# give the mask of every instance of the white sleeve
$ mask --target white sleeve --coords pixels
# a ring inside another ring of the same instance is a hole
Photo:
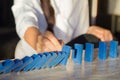
[[[35,1],[33,0],[14,0],[14,5],[12,7],[13,14],[15,19],[16,27],[17,34],[18,34],[20,38],[23,38],[25,32],[27,28],[31,26],[36,26],[34,27],[39,28],[38,25],[38,15],[39,15],[36,10],[38,9],[35,9],[34,5],[39,5],[39,2],[36,3],[38,4],[35,4],[31,1]],[[36,0],[37,1],[39,0]]]

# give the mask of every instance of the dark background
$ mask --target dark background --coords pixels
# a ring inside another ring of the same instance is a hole
[[[13,58],[14,54],[13,55],[15,48],[15,47],[19,39],[16,33],[15,28],[15,24],[13,16],[11,9],[11,7],[13,4],[13,0],[1,0],[0,5],[0,59],[2,59]]]
[[[15,24],[13,15],[11,9],[12,4],[13,6],[13,0],[1,0],[0,5],[0,59],[4,59],[13,58],[14,54],[14,51],[17,43],[19,39],[15,30]],[[111,15],[108,15],[107,11],[108,9],[108,0],[99,0],[98,13],[97,19],[96,21],[96,25],[101,26],[107,29],[111,30]],[[120,33],[116,32],[112,34],[114,35],[114,36],[118,38],[119,38],[119,34]],[[89,0],[89,6],[91,6],[91,0]],[[91,10],[91,7],[90,8]]]

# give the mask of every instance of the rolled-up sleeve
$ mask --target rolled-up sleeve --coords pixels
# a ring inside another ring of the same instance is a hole
[[[34,10],[34,5],[31,1],[33,0],[14,0],[14,5],[12,6],[12,10],[14,17],[16,25],[16,29],[17,33],[21,39],[22,38],[23,38],[25,32],[27,28],[29,28],[31,26],[35,26],[33,27],[39,28],[38,25],[38,14],[36,10],[35,8]]]

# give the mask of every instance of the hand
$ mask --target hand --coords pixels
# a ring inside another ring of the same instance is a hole
[[[50,31],[46,31],[43,35],[39,35],[38,38],[37,44],[36,48],[38,49],[36,49],[39,54],[39,52],[43,52],[56,51],[61,51],[63,45],[63,41],[61,41],[57,40],[57,39]]]
[[[106,41],[107,42],[112,40],[113,38],[112,34],[109,30],[102,28],[101,28],[97,26],[91,26],[90,28],[89,26],[89,30],[88,28],[87,34],[91,34],[97,37],[102,41]]]
[[[56,51],[60,51],[61,50],[63,45],[63,41],[59,41],[51,32],[47,31],[43,34],[38,31],[40,30],[34,27],[35,26],[30,26],[26,31],[24,35],[24,39],[28,42],[29,45],[39,53],[39,52],[43,52]]]

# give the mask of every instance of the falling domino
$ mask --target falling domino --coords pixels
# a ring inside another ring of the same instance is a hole
[[[82,57],[83,49],[83,45],[81,44],[76,44],[75,43],[74,48],[72,56],[74,57],[72,57],[74,62],[80,64],[82,63]]]
[[[62,54],[59,52],[55,53],[57,54],[57,57],[53,60],[50,62],[48,66],[51,67],[55,64],[55,62],[61,58]]]
[[[12,60],[8,59],[8,60],[3,61],[1,65],[0,73],[7,73],[7,71],[13,64],[14,66],[14,62]]]
[[[107,43],[105,42],[99,42],[99,46],[98,57],[100,60],[106,60],[107,56]]]
[[[18,67],[22,65],[23,65],[23,61],[18,59],[15,59],[14,62],[14,64],[4,72],[7,73],[11,72]]]
[[[36,54],[34,54],[33,56],[32,54],[33,62],[31,63],[22,70],[25,71],[25,72],[31,70],[38,61],[40,57]]]
[[[58,64],[65,58],[66,54],[65,52],[59,52],[61,53],[61,57],[60,55],[57,60],[53,62],[52,67],[54,67]]]
[[[44,61],[44,65],[41,66],[41,68],[45,68],[47,66],[47,62],[52,56],[52,54],[48,52],[43,54],[46,55],[46,59]]]
[[[52,56],[52,57],[49,58],[46,64],[45,64],[47,68],[50,68],[51,66],[51,62],[55,60],[57,57],[58,56],[56,52],[50,52]]]
[[[86,43],[85,54],[85,61],[88,62],[93,62],[94,50],[94,44],[90,43]]]
[[[118,51],[117,53],[118,47],[118,41],[110,41],[110,45],[109,56],[111,58],[116,58],[118,55]]]
[[[55,67],[59,62],[63,60],[63,59],[66,55],[65,52],[57,52],[57,56],[58,55],[56,59],[52,61],[49,65],[51,67]]]
[[[40,69],[44,64],[44,60],[46,60],[46,56],[43,54],[37,54],[40,56],[40,60],[38,62],[35,66],[34,69]]]
[[[23,68],[24,70],[24,66],[25,67],[31,63],[32,63],[33,59],[30,57],[27,56],[22,59],[23,63],[23,64],[12,71],[16,72],[20,72]]]
[[[64,45],[62,49],[62,51],[66,53],[66,55],[64,59],[59,63],[62,65],[66,65],[70,54],[71,48],[70,46]]]

